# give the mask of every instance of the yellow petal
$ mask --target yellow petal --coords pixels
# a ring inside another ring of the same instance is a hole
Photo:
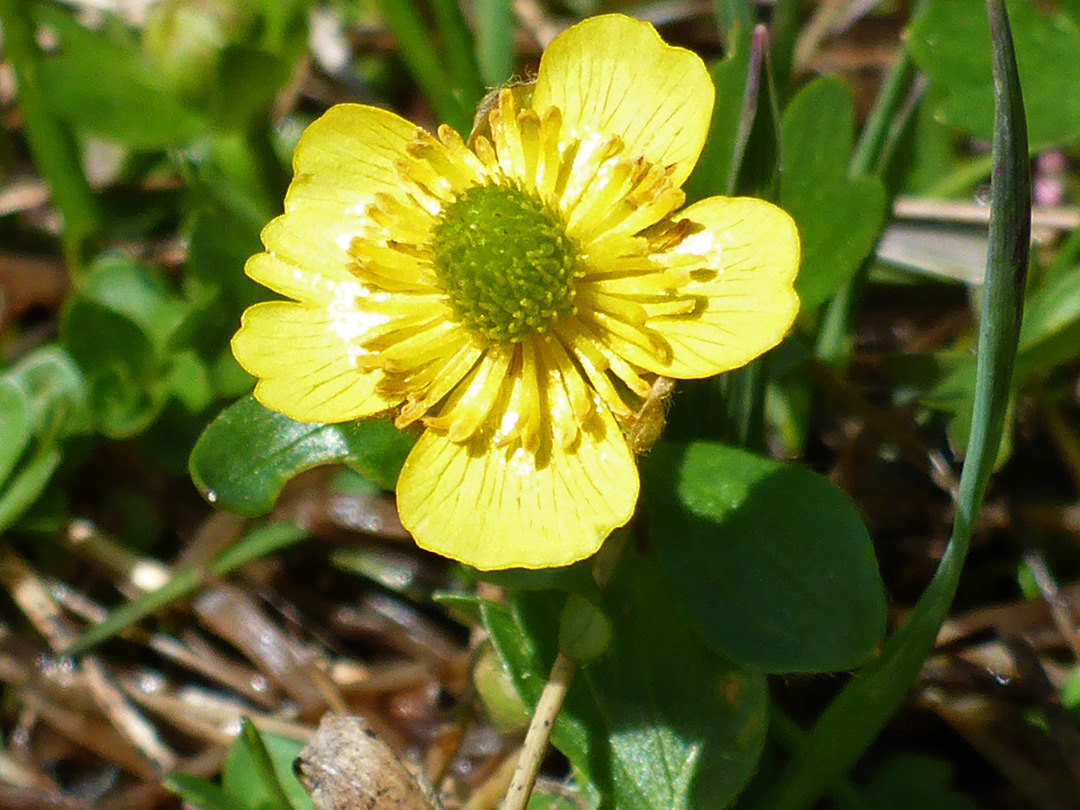
[[[245,265],[245,273],[255,281],[277,292],[295,299],[314,303],[325,302],[344,296],[356,296],[362,283],[350,268],[356,262],[347,253],[347,244],[343,247],[334,242],[343,231],[343,217],[326,217],[304,210],[276,218],[264,228],[261,238],[269,251],[252,256]],[[358,232],[359,226],[352,217],[351,231]]]
[[[232,350],[240,365],[259,379],[254,392],[259,402],[300,422],[340,422],[372,415],[395,405],[399,399],[388,399],[376,390],[378,373],[362,373],[357,369],[356,360],[360,352],[356,336],[364,314],[341,307],[334,309],[287,302],[266,302],[250,307],[243,315],[241,328],[233,338]]]
[[[286,213],[268,224],[261,235],[268,252],[251,258],[246,268],[249,277],[278,292],[303,301],[324,302],[344,294],[355,295],[358,279],[352,269],[356,260],[348,254],[353,239],[372,230],[375,224],[365,211],[379,193],[416,212],[415,222],[427,224],[426,214],[417,204],[401,196],[401,180],[395,163],[409,157],[405,147],[419,134],[416,126],[390,112],[362,105],[344,104],[333,107],[308,127],[296,148],[293,161],[295,176],[285,200]]]
[[[296,148],[293,159],[294,178],[286,197],[286,211],[309,207],[323,211],[358,215],[379,191],[400,196],[400,178],[395,166],[397,161],[407,159],[406,145],[417,135],[418,127],[388,111],[357,104],[339,104],[331,108],[305,130]]]
[[[518,446],[494,448],[486,434],[460,445],[433,431],[426,430],[406,460],[396,489],[401,520],[421,547],[483,570],[513,567],[538,568],[566,565],[594,554],[611,531],[631,518],[638,495],[638,477],[632,454],[608,411],[598,406],[596,417],[568,450],[546,438],[535,455]]]
[[[714,87],[702,59],[688,50],[666,45],[651,25],[620,15],[604,15],[585,20],[557,36],[543,53],[531,106],[543,117],[548,107],[556,106],[562,111],[564,136],[581,137],[589,133],[620,136],[625,144],[624,156],[645,155],[648,160],[665,165],[676,164],[672,180],[679,186],[690,173],[702,149],[710,122],[714,100]]]
[[[799,306],[793,284],[799,264],[800,244],[795,224],[788,214],[772,204],[757,199],[713,197],[690,206],[679,214],[703,226],[704,230],[686,238],[675,250],[702,254],[717,273],[707,280],[691,280],[677,289],[681,295],[699,296],[701,309],[692,314],[652,317],[647,326],[671,344],[671,361],[651,360],[646,356],[632,358],[650,371],[675,378],[699,378],[738,368],[779,343],[792,324]]]

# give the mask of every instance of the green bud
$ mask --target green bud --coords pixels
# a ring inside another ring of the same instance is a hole
[[[490,644],[486,644],[480,652],[473,670],[473,681],[479,697],[491,722],[499,731],[510,734],[523,731],[529,724],[531,715],[515,688],[512,677],[494,649]]]
[[[578,594],[571,594],[562,612],[559,628],[559,644],[563,652],[576,662],[583,664],[603,654],[610,646],[612,630],[610,621],[604,613],[592,603]]]

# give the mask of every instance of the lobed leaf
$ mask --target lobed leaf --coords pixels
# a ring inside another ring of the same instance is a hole
[[[854,107],[849,91],[838,79],[820,78],[803,87],[785,111],[781,126],[784,162],[779,199],[780,205],[792,215],[798,225],[802,246],[802,262],[796,284],[803,312],[815,309],[851,279],[874,247],[884,223],[886,203],[884,186],[879,178],[868,176],[850,176],[848,168],[852,157],[855,124]]]
[[[285,483],[303,471],[326,464],[345,463],[386,489],[393,489],[405,458],[416,439],[415,433],[396,430],[388,419],[378,418],[342,424],[301,423],[266,408],[249,395],[226,409],[207,427],[192,451],[189,466],[191,477],[207,499],[225,509],[244,515],[258,515],[269,511]]]
[[[948,124],[971,135],[990,140],[994,121],[994,102],[989,25],[972,0],[927,0],[909,28],[910,51],[920,69],[946,94],[937,113]],[[1007,4],[1011,20],[1019,75],[1027,109],[1028,139],[1035,148],[1075,141],[1080,135],[1080,95],[1061,89],[1080,85],[1080,15],[1052,4],[1039,4],[1024,0],[1010,0]]]
[[[698,632],[708,644],[732,660],[770,672],[826,672],[856,667],[871,655],[885,632],[885,596],[869,536],[852,503],[826,480],[807,470],[712,442],[697,442],[686,445],[660,443],[643,462],[643,497],[650,519],[650,532],[667,575],[680,586],[678,594]]]

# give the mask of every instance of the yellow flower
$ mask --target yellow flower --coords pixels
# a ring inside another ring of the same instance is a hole
[[[266,249],[245,265],[250,278],[294,300],[260,303],[247,310],[232,349],[241,365],[259,379],[254,394],[263,405],[303,422],[340,422],[392,411],[400,428],[416,423],[425,428],[401,471],[397,492],[400,517],[420,546],[482,569],[561,566],[594,554],[610,531],[631,519],[639,488],[636,462],[619,426],[631,418],[656,377],[702,378],[742,366],[781,341],[799,306],[793,287],[800,247],[794,223],[781,209],[756,199],[713,197],[679,210],[685,199],[681,187],[701,153],[715,94],[704,63],[690,51],[665,45],[651,26],[616,14],[588,19],[555,38],[543,55],[530,100],[504,89],[471,147],[445,125],[436,137],[387,111],[360,105],[336,105],[307,129],[298,146],[284,213],[262,231]]]

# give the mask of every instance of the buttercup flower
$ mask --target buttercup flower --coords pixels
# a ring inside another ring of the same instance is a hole
[[[420,546],[482,569],[561,566],[594,554],[610,531],[631,518],[640,487],[634,457],[622,432],[657,376],[698,379],[739,367],[780,342],[799,306],[792,287],[800,250],[795,225],[782,210],[756,199],[712,197],[684,208],[683,184],[703,147],[715,97],[710,77],[696,54],[664,44],[651,26],[620,15],[591,18],[558,36],[543,54],[532,95],[504,89],[470,146],[445,125],[434,136],[388,111],[361,105],[336,105],[307,129],[297,148],[285,212],[262,231],[266,249],[245,265],[249,277],[293,300],[261,303],[248,309],[233,343],[234,356],[258,380],[254,396],[266,406],[303,422],[340,422],[392,411],[397,425],[425,427],[401,472],[397,492],[401,520]]]

